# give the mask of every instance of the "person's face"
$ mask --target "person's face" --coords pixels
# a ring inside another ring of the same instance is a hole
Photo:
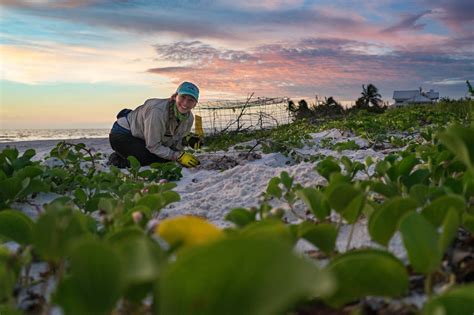
[[[176,98],[176,106],[179,112],[185,114],[189,112],[196,106],[197,102],[192,96],[183,94],[184,95],[178,95]]]

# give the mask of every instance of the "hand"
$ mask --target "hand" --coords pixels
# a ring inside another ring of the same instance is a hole
[[[181,152],[178,157],[177,160],[180,164],[188,168],[192,168],[198,166],[200,163],[200,161],[193,155],[189,153],[185,152]]]
[[[202,147],[203,143],[203,141],[202,137],[192,133],[188,133],[183,139],[182,143],[183,145],[188,146],[196,150],[198,150]]]

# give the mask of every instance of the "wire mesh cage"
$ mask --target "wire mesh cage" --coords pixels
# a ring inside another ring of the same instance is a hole
[[[251,97],[246,100],[223,100],[203,102],[198,105],[193,112],[202,117],[202,126],[205,133],[209,135],[225,132],[255,130],[272,128],[281,125],[290,123],[293,119],[291,113],[288,109],[289,98],[285,97],[275,98],[260,97],[252,99]]]

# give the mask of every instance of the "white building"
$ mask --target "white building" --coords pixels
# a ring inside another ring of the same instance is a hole
[[[432,89],[428,92],[424,92],[420,90],[414,90],[394,91],[393,98],[396,102],[392,105],[396,107],[412,104],[430,104],[435,102],[439,100],[439,93]]]

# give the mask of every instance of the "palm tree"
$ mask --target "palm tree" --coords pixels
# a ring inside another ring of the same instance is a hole
[[[327,98],[323,104],[323,106],[333,107],[336,106],[340,106],[340,104],[332,97],[334,96],[329,96],[331,97]]]
[[[359,108],[369,108],[371,103],[373,107],[379,107],[382,102],[381,96],[378,92],[378,89],[372,84],[368,84],[366,88],[364,84],[362,87],[363,91],[361,93],[362,96],[356,101],[356,106]]]
[[[466,85],[467,83],[469,93],[473,96],[474,96],[474,90],[469,81],[470,80],[466,80]]]

